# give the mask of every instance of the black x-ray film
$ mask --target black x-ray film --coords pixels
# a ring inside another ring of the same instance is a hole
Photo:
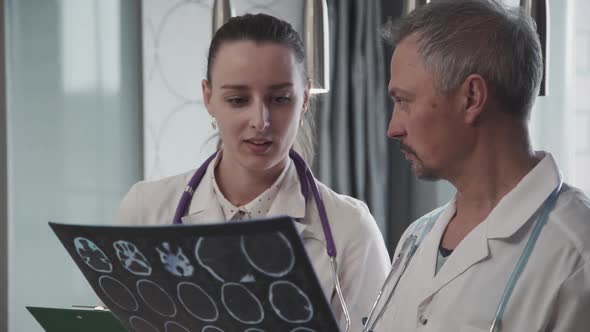
[[[162,226],[86,226],[49,223],[52,228],[102,301],[129,331],[152,332],[262,332],[286,331],[291,332],[337,332],[339,329],[291,218],[287,217],[245,222],[226,222],[217,224]]]

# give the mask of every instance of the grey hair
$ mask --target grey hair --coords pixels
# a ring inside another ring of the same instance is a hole
[[[503,110],[522,119],[528,119],[533,104],[538,93],[543,71],[543,62],[540,42],[534,21],[525,13],[519,9],[508,9],[493,0],[434,0],[428,4],[395,21],[389,20],[382,31],[384,39],[394,46],[411,35],[417,37],[419,51],[425,67],[437,76],[436,87],[442,94],[447,94],[458,88],[470,74],[479,74],[484,78],[492,94]]]

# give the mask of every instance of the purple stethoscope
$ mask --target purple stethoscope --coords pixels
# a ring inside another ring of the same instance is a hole
[[[345,332],[349,330],[350,324],[350,316],[346,305],[344,299],[337,272],[337,268],[336,257],[337,253],[323,200],[319,191],[314,175],[301,156],[293,150],[290,150],[289,155],[293,161],[300,180],[302,194],[307,200],[310,189],[316,203],[326,242],[326,249],[331,262],[335,287],[346,319],[346,327]],[[206,172],[209,165],[215,158],[218,152],[215,152],[198,168],[188,183],[179,201],[173,220],[173,224],[178,225],[183,223],[181,219],[186,212],[192,198],[194,192],[201,182]]]

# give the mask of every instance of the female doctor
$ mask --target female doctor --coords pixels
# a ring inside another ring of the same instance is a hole
[[[304,123],[309,101],[310,83],[304,68],[304,51],[301,40],[290,24],[268,15],[258,14],[233,17],[214,34],[209,50],[206,79],[202,81],[204,103],[222,142],[220,149],[203,168],[204,176],[197,185],[186,209],[177,216],[179,222],[190,224],[223,220],[243,220],[281,215],[293,217],[323,290],[343,331],[347,325],[347,310],[350,318],[350,331],[362,330],[362,318],[370,309],[371,304],[387,274],[390,264],[382,236],[366,205],[361,201],[336,193],[312,177],[313,185],[321,197],[336,252],[333,265],[327,250],[330,246],[320,220],[321,208],[313,194],[304,197],[300,172],[306,169],[305,164],[293,150],[299,129]],[[118,214],[118,222],[124,224],[152,224],[173,223],[178,203],[195,171],[189,172],[155,181],[145,181],[135,184],[124,198]],[[342,304],[338,294],[340,290],[348,310]],[[334,265],[337,277],[333,276]]]

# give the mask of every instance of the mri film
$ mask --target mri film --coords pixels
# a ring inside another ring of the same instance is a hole
[[[49,223],[53,230],[101,300],[130,332],[194,332],[228,332],[239,331],[250,332],[283,331],[304,332],[308,331],[339,332],[338,327],[291,218],[282,217],[255,221],[196,225],[144,226],[86,226]]]

